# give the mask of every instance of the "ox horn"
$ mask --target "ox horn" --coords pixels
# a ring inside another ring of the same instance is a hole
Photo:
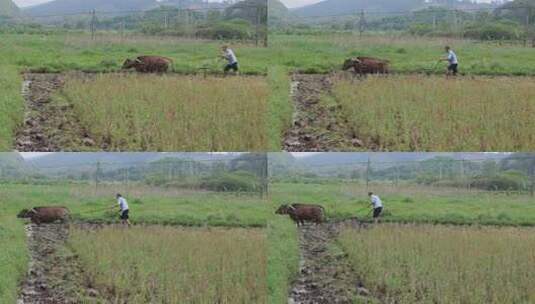
[[[27,212],[37,214],[37,210],[34,209],[36,208],[33,208],[31,209]]]
[[[135,62],[139,63],[143,63],[142,62],[138,57],[137,59],[136,57]]]
[[[289,205],[288,207],[293,210],[297,210],[296,209],[293,205]]]

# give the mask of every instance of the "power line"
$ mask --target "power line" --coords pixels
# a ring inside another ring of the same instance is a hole
[[[101,11],[95,10],[97,15],[117,15],[132,14],[141,13],[170,12],[201,12],[220,11],[231,10],[244,9],[263,8],[267,6],[261,5],[251,5],[243,4],[241,5],[235,5],[227,7],[221,8],[179,8],[167,7],[144,10],[139,9],[135,10],[123,10],[105,11]],[[68,13],[58,14],[34,15],[28,15],[16,16],[14,17],[22,19],[27,18],[42,18],[61,17],[91,15],[93,10],[89,11],[81,11]]]
[[[455,9],[449,8],[431,7],[418,10],[383,11],[375,10],[356,10],[355,12],[349,13],[346,12],[342,13],[319,15],[302,16],[296,15],[290,15],[287,19],[295,18],[298,19],[312,19],[332,17],[357,17],[364,11],[366,15],[393,15],[416,14],[430,13],[451,12],[461,13],[464,12],[491,12],[507,10],[528,9],[532,8],[529,6],[517,6],[513,7],[507,7],[485,8],[479,8]]]

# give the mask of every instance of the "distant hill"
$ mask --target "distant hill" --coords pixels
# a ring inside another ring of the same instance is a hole
[[[112,168],[123,168],[137,165],[141,165],[160,160],[164,158],[180,158],[196,160],[221,160],[234,158],[238,155],[232,154],[220,154],[198,153],[54,153],[30,159],[26,162],[37,170],[51,171],[64,170],[67,168],[78,169],[82,167],[94,166],[97,162],[101,163],[102,167]]]
[[[373,11],[378,12],[395,12],[419,9],[425,6],[426,2],[425,0],[326,0],[316,4],[310,5],[293,10],[292,12],[300,16],[322,16],[357,13],[363,10],[371,12]]]
[[[14,153],[0,153],[0,178],[11,179],[15,179],[23,177],[26,174],[31,172],[30,168],[29,168],[20,154],[12,152]]]
[[[104,12],[115,12],[135,10],[147,10],[158,7],[160,4],[155,0],[57,0],[35,6],[30,7],[24,10],[25,13],[33,16],[40,15],[45,15],[68,14],[88,12],[94,10]]]
[[[311,166],[322,166],[329,165],[333,166],[340,165],[342,166],[347,164],[356,163],[364,163],[368,161],[368,157],[370,154],[372,163],[387,163],[421,161],[431,159],[437,157],[447,157],[459,160],[473,160],[490,159],[499,160],[507,157],[510,155],[503,153],[503,154],[459,153],[370,153],[318,153],[311,156],[298,158],[297,161],[300,165]]]
[[[0,0],[0,16],[11,16],[18,15],[20,12],[20,10],[16,4],[11,0]]]
[[[287,19],[290,14],[289,10],[283,3],[278,0],[268,0],[268,18],[270,24],[278,24],[282,22],[283,20]]]
[[[247,20],[255,25],[258,20],[261,24],[267,22],[267,12],[265,9],[267,4],[265,0],[243,0],[232,5],[225,9],[225,14],[227,19],[242,19]],[[257,13],[264,14],[258,19]],[[264,9],[259,11],[258,9]]]

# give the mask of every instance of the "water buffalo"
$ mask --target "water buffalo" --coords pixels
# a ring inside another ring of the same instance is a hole
[[[134,68],[137,72],[142,73],[163,73],[167,72],[169,68],[173,61],[173,60],[165,57],[155,56],[140,56],[135,59],[127,59],[123,64],[122,69],[129,69]]]
[[[353,68],[355,73],[362,75],[369,74],[389,74],[389,61],[370,57],[358,57],[354,58],[347,59],[344,63],[343,68],[345,71]]]
[[[324,222],[325,218],[325,211],[323,207],[318,205],[304,204],[293,204],[289,205],[282,205],[277,209],[276,214],[285,214],[289,215],[291,219],[299,225],[304,225],[305,221],[313,222],[317,224]]]
[[[17,216],[19,218],[30,218],[32,222],[36,224],[47,223],[52,223],[57,221],[61,221],[63,223],[69,221],[69,212],[68,208],[64,207],[35,207],[29,210],[24,208]]]

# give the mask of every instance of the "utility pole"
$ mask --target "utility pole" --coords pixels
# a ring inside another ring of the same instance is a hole
[[[167,29],[168,29],[168,14],[166,10],[162,11],[164,12],[164,28]]]
[[[264,47],[268,48],[268,33],[269,29],[268,20],[268,9],[266,5],[264,8],[263,6],[261,17],[263,18],[260,20],[264,20],[264,25],[265,29],[264,34]],[[534,42],[535,44],[535,41]]]
[[[94,8],[91,13],[91,20],[90,24],[91,38],[93,40],[95,40],[96,26],[96,11]]]
[[[531,7],[526,7],[526,38],[524,40],[524,46],[526,46],[528,45],[529,33],[529,24],[531,21]]]
[[[399,169],[397,165],[395,165],[396,178],[395,183],[396,187],[400,186],[399,185]]]
[[[368,155],[367,167],[366,172],[366,192],[369,192],[370,173],[371,163],[371,158],[369,154]]]
[[[530,174],[529,173],[530,179],[530,196],[533,197],[535,196],[535,155],[533,159],[531,159],[529,168]]]
[[[121,40],[125,39],[124,38],[125,27],[125,23],[124,18],[121,22],[120,26],[120,30]]]
[[[100,172],[101,169],[100,166],[100,162],[98,162],[96,163],[95,178],[95,194],[98,194],[99,176]]]
[[[360,15],[359,24],[359,30],[360,38],[362,38],[363,34],[366,29],[367,24],[364,10],[362,10]]]
[[[268,153],[263,153],[261,169],[262,182],[261,180],[262,186],[262,192],[261,196],[264,198],[268,198],[269,194],[269,167],[268,169],[269,164]]]
[[[261,18],[260,20],[261,9],[259,5],[256,9],[256,44],[257,48],[259,46],[260,34],[260,28]]]

